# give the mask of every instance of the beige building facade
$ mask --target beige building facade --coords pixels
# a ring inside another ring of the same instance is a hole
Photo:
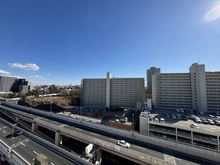
[[[110,72],[107,73],[107,78],[101,79],[83,79],[82,82],[82,106],[101,106],[109,108],[118,107],[135,107],[138,101],[142,103],[142,106],[144,106],[144,94],[145,90],[144,85],[144,78],[112,78]]]
[[[205,72],[205,65],[201,64],[193,63],[189,69],[189,73],[157,73],[152,76],[152,98],[153,104],[155,108],[166,109],[173,109],[180,108],[191,109],[197,111],[201,111],[205,112],[210,111],[220,111],[220,72]]]

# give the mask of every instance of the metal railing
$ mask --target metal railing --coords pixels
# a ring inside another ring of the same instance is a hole
[[[13,150],[10,150],[10,147],[5,143],[1,140],[0,141],[0,150],[2,153],[3,154],[6,156],[7,160],[9,163],[13,163],[15,165],[31,165],[31,163],[27,162],[25,159]]]

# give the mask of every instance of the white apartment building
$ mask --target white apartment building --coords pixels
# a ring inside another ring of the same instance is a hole
[[[151,68],[147,70],[147,76],[146,74],[147,80],[147,90],[152,91],[152,75],[158,73],[160,73],[160,68],[152,67]]]
[[[207,109],[210,111],[220,111],[220,73],[219,71],[217,72],[206,72],[206,86],[207,102]]]
[[[174,109],[178,108],[193,109],[193,110],[206,112],[207,111],[220,111],[220,72],[205,72],[205,65],[201,64],[194,63],[189,69],[189,73],[157,73],[152,76],[152,100],[155,108],[168,109]]]
[[[144,85],[144,78],[112,78],[110,72],[107,73],[107,78],[99,79],[83,79],[82,82],[82,103],[81,101],[82,106],[100,106],[109,108],[116,107],[135,107],[137,102],[140,101],[142,105],[143,108],[144,104],[144,94],[145,90]]]

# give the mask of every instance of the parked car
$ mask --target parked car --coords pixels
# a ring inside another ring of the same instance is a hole
[[[214,112],[211,114],[218,116],[220,116],[220,113],[218,112]]]
[[[165,119],[164,118],[160,118],[160,122],[165,123]]]
[[[181,115],[180,114],[176,114],[177,119],[181,119]]]
[[[209,124],[211,125],[215,125],[214,121],[211,119],[207,119]]]
[[[176,111],[177,112],[179,113],[180,111],[181,110],[177,108]]]
[[[117,145],[127,148],[130,148],[130,144],[124,140],[118,140]]]
[[[219,126],[220,126],[220,121],[218,120],[214,120],[215,124]]]
[[[184,115],[180,118],[183,120],[188,121],[188,120],[187,116]]]
[[[192,114],[191,114],[187,117],[190,119],[194,119],[196,116]]]
[[[180,112],[183,113],[184,113],[184,109],[182,108],[180,108]]]
[[[198,123],[202,123],[201,119],[197,117],[194,117],[193,121],[194,119],[194,122]]]
[[[167,113],[166,112],[165,117],[170,118],[171,117],[169,113]]]
[[[196,124],[190,124],[190,127],[193,128],[198,128],[200,127]]]
[[[208,123],[207,119],[203,118],[201,118],[202,123],[205,124],[209,124],[209,121]]]
[[[213,115],[209,115],[210,118],[214,118],[214,116]]]
[[[158,118],[154,118],[154,121],[159,122],[159,119]]]
[[[171,116],[173,119],[177,119],[175,114],[171,114]]]
[[[203,111],[199,111],[199,114],[202,115],[205,113]]]

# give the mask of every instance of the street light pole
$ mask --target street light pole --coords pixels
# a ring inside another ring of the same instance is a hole
[[[14,125],[13,123],[12,130],[12,146],[13,144],[13,140],[14,136],[13,138],[14,131],[14,127],[18,124],[16,122]]]

